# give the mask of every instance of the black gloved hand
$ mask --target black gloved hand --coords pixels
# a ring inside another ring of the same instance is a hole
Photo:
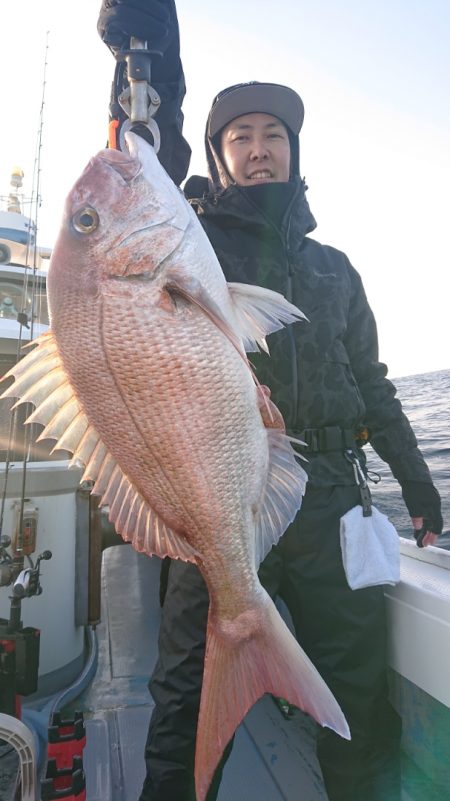
[[[97,24],[97,29],[101,38],[114,54],[123,49],[129,48],[130,36],[146,41],[148,50],[165,52],[178,30],[176,10],[174,0],[102,0],[102,3]]]
[[[439,493],[433,484],[429,483],[409,480],[402,482],[402,495],[410,515],[413,518],[423,518],[423,532],[428,531],[440,535],[443,529],[443,520],[441,512],[441,501]]]

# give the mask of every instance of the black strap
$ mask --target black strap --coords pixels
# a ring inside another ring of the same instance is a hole
[[[338,426],[329,426],[321,428],[309,428],[295,433],[294,436],[304,442],[307,446],[305,453],[314,453],[336,451],[343,451],[355,447],[356,443],[356,435],[354,430],[348,429],[343,429]]]

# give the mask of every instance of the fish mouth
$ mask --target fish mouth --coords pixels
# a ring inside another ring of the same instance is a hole
[[[140,160],[118,150],[112,149],[101,151],[101,153],[98,157],[99,161],[104,163],[118,174],[123,179],[125,183],[131,183],[144,171]]]

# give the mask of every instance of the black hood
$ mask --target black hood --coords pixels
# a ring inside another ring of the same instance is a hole
[[[299,156],[299,134],[303,121],[304,112],[302,100],[293,90],[278,84],[263,84],[253,82],[249,84],[239,84],[224,90],[214,99],[207,121],[205,135],[205,147],[209,177],[192,176],[184,185],[184,192],[200,216],[216,217],[223,216],[241,220],[243,224],[254,220],[256,212],[281,230],[283,222],[291,218],[293,212],[301,221],[302,236],[314,230],[316,223],[305,198],[306,184],[300,177]],[[253,186],[238,186],[231,177],[222,161],[220,147],[221,124],[228,118],[232,119],[238,110],[241,114],[247,108],[249,113],[259,110],[277,116],[285,125],[289,137],[291,157],[289,182],[283,183],[270,183]],[[220,106],[220,116],[216,113]],[[217,126],[218,115],[221,121]],[[215,133],[210,136],[211,128]]]

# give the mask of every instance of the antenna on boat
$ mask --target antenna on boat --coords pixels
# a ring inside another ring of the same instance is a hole
[[[39,121],[35,156],[32,181],[32,190],[30,204],[30,216],[33,222],[34,237],[32,242],[33,252],[33,261],[32,265],[33,273],[33,277],[31,297],[30,321],[30,339],[33,339],[33,334],[35,314],[36,288],[36,275],[38,264],[38,247],[37,242],[39,209],[42,201],[40,193],[41,175],[41,157],[44,122],[44,115],[46,84],[46,79],[48,63],[49,37],[49,30],[46,34],[44,62],[41,101],[39,115]],[[24,286],[24,298],[27,288],[27,277]]]

